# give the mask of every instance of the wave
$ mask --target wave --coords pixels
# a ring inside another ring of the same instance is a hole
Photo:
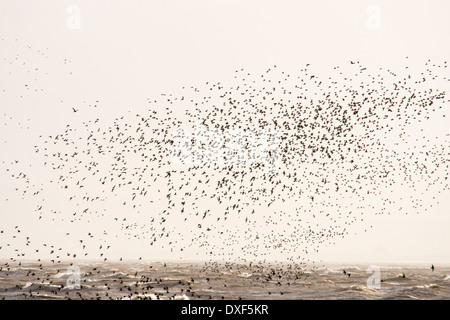
[[[242,273],[238,276],[243,277],[247,278],[252,276],[252,273],[244,273],[246,272]]]
[[[163,295],[149,294],[138,294],[140,295],[135,295],[131,297],[127,297],[122,299],[123,300],[190,300],[189,297],[184,294],[180,295],[170,296]]]
[[[411,289],[443,289],[443,287],[439,285],[435,284],[431,284],[427,285],[421,285],[415,286]]]
[[[335,291],[340,292],[359,292],[364,293],[370,295],[378,295],[382,292],[381,291],[380,289],[370,288],[366,286],[354,285],[350,285],[352,286],[339,288]]]
[[[22,290],[26,289],[28,291],[47,291],[60,290],[61,288],[61,286],[47,283],[36,283],[28,282],[22,288]]]

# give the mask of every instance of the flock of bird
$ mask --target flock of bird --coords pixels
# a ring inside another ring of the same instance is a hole
[[[432,141],[424,133],[420,138],[426,142],[423,146],[411,144],[411,130],[436,116],[445,117],[449,99],[437,84],[447,84],[449,79],[437,73],[447,70],[447,63],[434,64],[429,60],[425,63],[426,71],[409,73],[407,67],[397,73],[383,68],[371,70],[355,60],[334,68],[328,78],[315,74],[307,64],[295,77],[274,66],[255,76],[241,68],[230,83],[206,82],[204,86],[183,88],[183,94],[162,94],[160,98],[148,99],[148,111],[119,116],[111,124],[100,118],[84,120],[81,126],[67,123],[65,130],[40,138],[40,143],[34,146],[35,157],[52,172],[48,180],[39,184],[19,165],[22,159],[3,163],[23,200],[33,204],[35,223],[61,222],[68,226],[66,236],[71,236],[78,222],[97,221],[105,229],[101,232],[85,230],[76,250],[48,244],[34,249],[35,253],[50,251],[52,263],[59,263],[66,258],[89,258],[107,261],[111,246],[106,239],[112,235],[142,241],[148,248],[159,247],[178,258],[186,251],[205,254],[213,260],[249,261],[256,260],[266,261],[277,254],[294,263],[309,263],[309,254],[351,233],[353,225],[368,227],[363,220],[370,215],[404,213],[422,213],[428,209],[420,196],[437,187],[438,193],[449,189],[448,135]],[[14,238],[23,236],[27,247],[33,247],[29,236],[21,234],[18,224],[10,233]],[[400,186],[412,192],[399,199],[390,192]],[[74,117],[82,117],[84,105],[70,106]],[[0,236],[0,258],[8,242],[2,229]],[[27,255],[17,248],[11,260],[18,262]],[[62,208],[53,207],[50,193],[55,192]],[[98,98],[93,105],[102,108],[102,101]],[[173,110],[187,110],[183,116]],[[4,120],[13,120],[5,113]]]

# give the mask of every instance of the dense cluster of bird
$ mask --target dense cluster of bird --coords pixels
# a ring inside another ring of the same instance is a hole
[[[206,82],[204,86],[184,88],[182,94],[163,93],[159,99],[148,99],[148,111],[118,117],[110,124],[99,118],[83,120],[81,127],[68,122],[64,131],[41,137],[41,143],[35,146],[35,154],[52,173],[48,180],[40,185],[31,181],[29,173],[15,168],[21,159],[6,164],[11,178],[23,183],[16,189],[26,201],[34,203],[36,224],[57,221],[75,225],[79,222],[96,220],[105,230],[100,234],[88,231],[79,244],[81,255],[55,245],[35,250],[50,250],[55,262],[67,257],[82,257],[108,259],[109,245],[105,239],[112,234],[142,241],[150,247],[163,248],[178,257],[188,250],[209,255],[212,260],[265,260],[280,254],[289,261],[309,262],[308,254],[350,233],[353,223],[364,225],[364,218],[371,214],[391,214],[398,209],[408,213],[422,213],[427,209],[420,195],[437,186],[440,193],[448,188],[449,159],[447,135],[435,141],[428,139],[423,147],[411,144],[410,134],[415,126],[445,112],[449,101],[445,91],[438,88],[450,80],[438,73],[447,69],[447,63],[433,64],[430,60],[425,63],[426,71],[410,74],[407,67],[398,73],[381,68],[372,72],[357,61],[332,69],[328,78],[314,73],[308,64],[295,77],[274,66],[256,76],[240,68],[231,83]],[[390,192],[401,186],[412,192],[399,199]],[[49,197],[54,190],[63,208],[53,207]],[[82,117],[85,106],[70,106],[75,117]],[[26,256],[17,248],[15,258]],[[174,110],[186,110],[184,115],[175,114]],[[20,226],[10,233],[19,236]],[[103,107],[99,99],[92,106]],[[96,246],[87,243],[95,237]],[[70,228],[65,235],[70,236],[74,228]],[[1,239],[1,245],[6,246],[7,239]],[[31,245],[27,236],[25,246]]]

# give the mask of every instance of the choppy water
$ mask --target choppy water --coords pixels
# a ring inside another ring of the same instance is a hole
[[[119,263],[75,263],[80,269],[80,289],[69,288],[67,281],[70,276],[67,272],[68,264],[16,264],[2,263],[0,274],[0,299],[7,299],[190,299],[360,299],[450,299],[450,267],[438,266],[433,273],[428,267],[398,266],[380,266],[380,274],[382,281],[379,289],[368,287],[367,280],[370,275],[367,271],[367,266],[332,266],[317,268],[303,268],[286,265],[257,265],[202,263],[181,263],[145,262],[133,263],[123,262]],[[343,270],[351,274],[350,278],[344,274]],[[404,272],[406,277],[401,277]]]

